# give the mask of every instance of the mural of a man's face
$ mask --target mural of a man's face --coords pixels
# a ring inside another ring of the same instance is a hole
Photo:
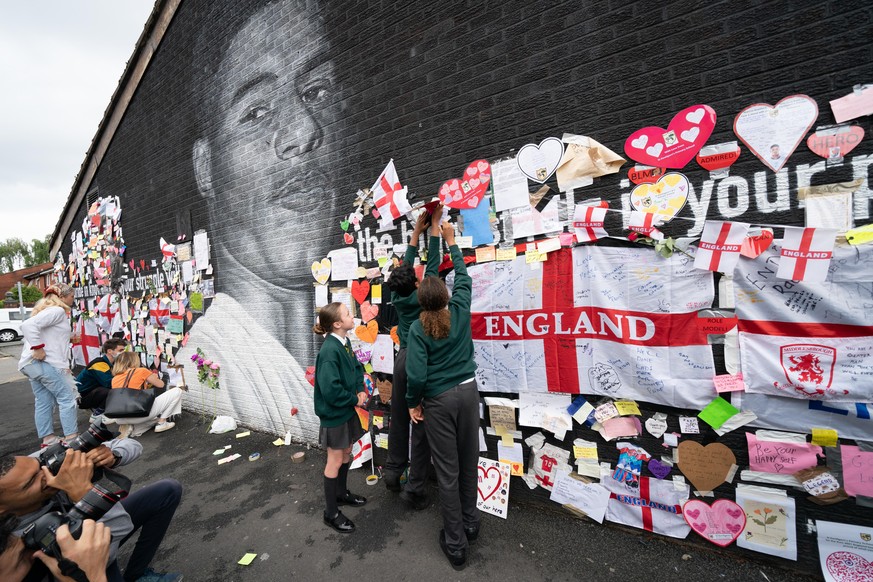
[[[194,164],[198,185],[209,206],[211,223],[229,254],[257,276],[280,286],[307,273],[313,260],[323,258],[325,250],[312,243],[328,225],[337,201],[326,175],[338,169],[330,167],[324,145],[326,127],[334,120],[335,84],[332,63],[325,59],[326,44],[318,21],[295,1],[272,3],[253,15],[234,37],[220,64],[215,82],[218,92],[213,98],[215,115],[209,132],[194,145]],[[276,245],[276,232],[282,232],[285,244]],[[290,18],[284,6],[292,7]]]

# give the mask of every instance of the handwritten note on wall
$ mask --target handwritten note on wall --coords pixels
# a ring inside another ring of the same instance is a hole
[[[766,441],[758,440],[754,434],[747,433],[750,469],[756,471],[789,475],[801,470],[817,466],[817,455],[822,455],[822,447],[808,444]]]
[[[842,445],[841,449],[844,481],[844,490],[851,496],[861,495],[866,496],[873,496],[873,452],[863,452],[856,446]]]

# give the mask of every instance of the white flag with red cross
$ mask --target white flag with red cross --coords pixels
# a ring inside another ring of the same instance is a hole
[[[663,220],[663,217],[659,217],[652,213],[635,212],[631,212],[630,222],[627,228],[632,231],[655,240],[663,240],[664,236],[662,232],[656,228],[656,224]]]
[[[80,335],[80,339],[79,343],[73,344],[73,360],[74,364],[82,366],[88,366],[95,359],[100,356],[102,343],[98,327],[94,320],[90,319],[82,319],[75,329]]]
[[[715,374],[711,348],[697,323],[697,311],[711,306],[714,296],[712,273],[695,269],[686,256],[678,253],[667,259],[653,260],[652,249],[616,248],[581,246],[551,252],[540,269],[532,270],[521,255],[513,261],[490,262],[468,267],[473,283],[471,324],[479,387],[481,391],[582,393],[634,399],[676,407],[701,409],[712,400],[712,378]]]
[[[695,258],[694,266],[699,269],[729,273],[733,271],[739,259],[741,247],[749,228],[749,224],[736,222],[706,221]]]
[[[360,439],[353,444],[351,454],[350,465],[349,469],[355,469],[361,467],[363,463],[372,459],[373,453],[370,433],[366,432]]]
[[[411,211],[411,206],[407,200],[407,188],[401,185],[392,158],[371,188],[374,204],[380,214],[380,227],[388,227],[394,220]]]
[[[118,296],[111,294],[105,294],[98,302],[96,307],[97,313],[94,320],[102,332],[110,335],[122,329],[122,321],[119,315],[119,300]]]
[[[573,226],[577,241],[581,243],[594,241],[609,235],[604,228],[604,221],[607,210],[606,208],[577,204],[574,211]]]
[[[785,260],[775,245],[753,260],[740,261],[733,275],[738,326],[741,366],[747,393],[812,400],[854,403],[873,403],[873,385],[870,381],[870,372],[873,368],[873,352],[870,339],[873,334],[873,319],[870,315],[870,306],[873,302],[873,246],[835,246],[830,279],[824,283],[789,281],[779,278],[776,265],[781,269]],[[857,416],[871,418],[868,408],[859,406]]]
[[[785,227],[783,242],[777,277],[794,281],[822,282],[826,279],[833,252],[837,230],[824,228]]]

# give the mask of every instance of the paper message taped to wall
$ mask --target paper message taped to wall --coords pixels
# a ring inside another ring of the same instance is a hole
[[[746,433],[748,445],[750,470],[785,475],[791,475],[797,471],[816,466],[818,462],[817,456],[822,454],[821,447],[807,443],[779,442],[760,440],[755,434]]]
[[[844,484],[845,491],[852,496],[860,495],[873,497],[873,452],[862,451],[856,446],[843,445],[841,448]]]
[[[510,484],[510,464],[480,457],[478,465],[477,488],[477,508],[481,511],[506,519],[508,515],[508,504]]]
[[[559,472],[549,499],[563,505],[569,505],[585,514],[599,523],[603,522],[610,497],[610,492],[599,484],[593,483],[588,483],[572,478],[568,472]]]

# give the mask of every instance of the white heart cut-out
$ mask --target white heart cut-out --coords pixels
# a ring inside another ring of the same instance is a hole
[[[462,199],[463,195],[464,194],[458,191],[453,197],[452,199],[455,201],[459,201]]]
[[[480,180],[479,180],[475,178],[471,178],[468,182],[471,187],[475,189],[476,188],[480,185]]]
[[[479,162],[477,166],[480,172],[483,172],[489,169],[489,164],[486,162]]]
[[[642,135],[637,138],[631,141],[632,146],[637,149],[643,149],[647,143],[649,137],[645,135]]]
[[[645,150],[647,154],[653,157],[658,157],[663,149],[663,145],[661,142],[650,147]]]
[[[467,201],[467,203],[470,208],[474,208],[478,207],[479,201],[478,197],[474,196]]]
[[[681,132],[680,137],[685,141],[692,143],[694,142],[699,134],[699,127],[695,127],[688,130]]]
[[[466,170],[466,174],[471,176],[475,175],[476,171],[475,168],[469,167]]]
[[[562,141],[557,138],[551,137],[543,140],[538,144],[526,144],[520,148],[516,158],[519,169],[531,180],[543,184],[556,170],[563,156],[564,147]]]
[[[703,118],[705,111],[703,108],[699,108],[694,111],[687,114],[685,119],[691,123],[698,124]]]

